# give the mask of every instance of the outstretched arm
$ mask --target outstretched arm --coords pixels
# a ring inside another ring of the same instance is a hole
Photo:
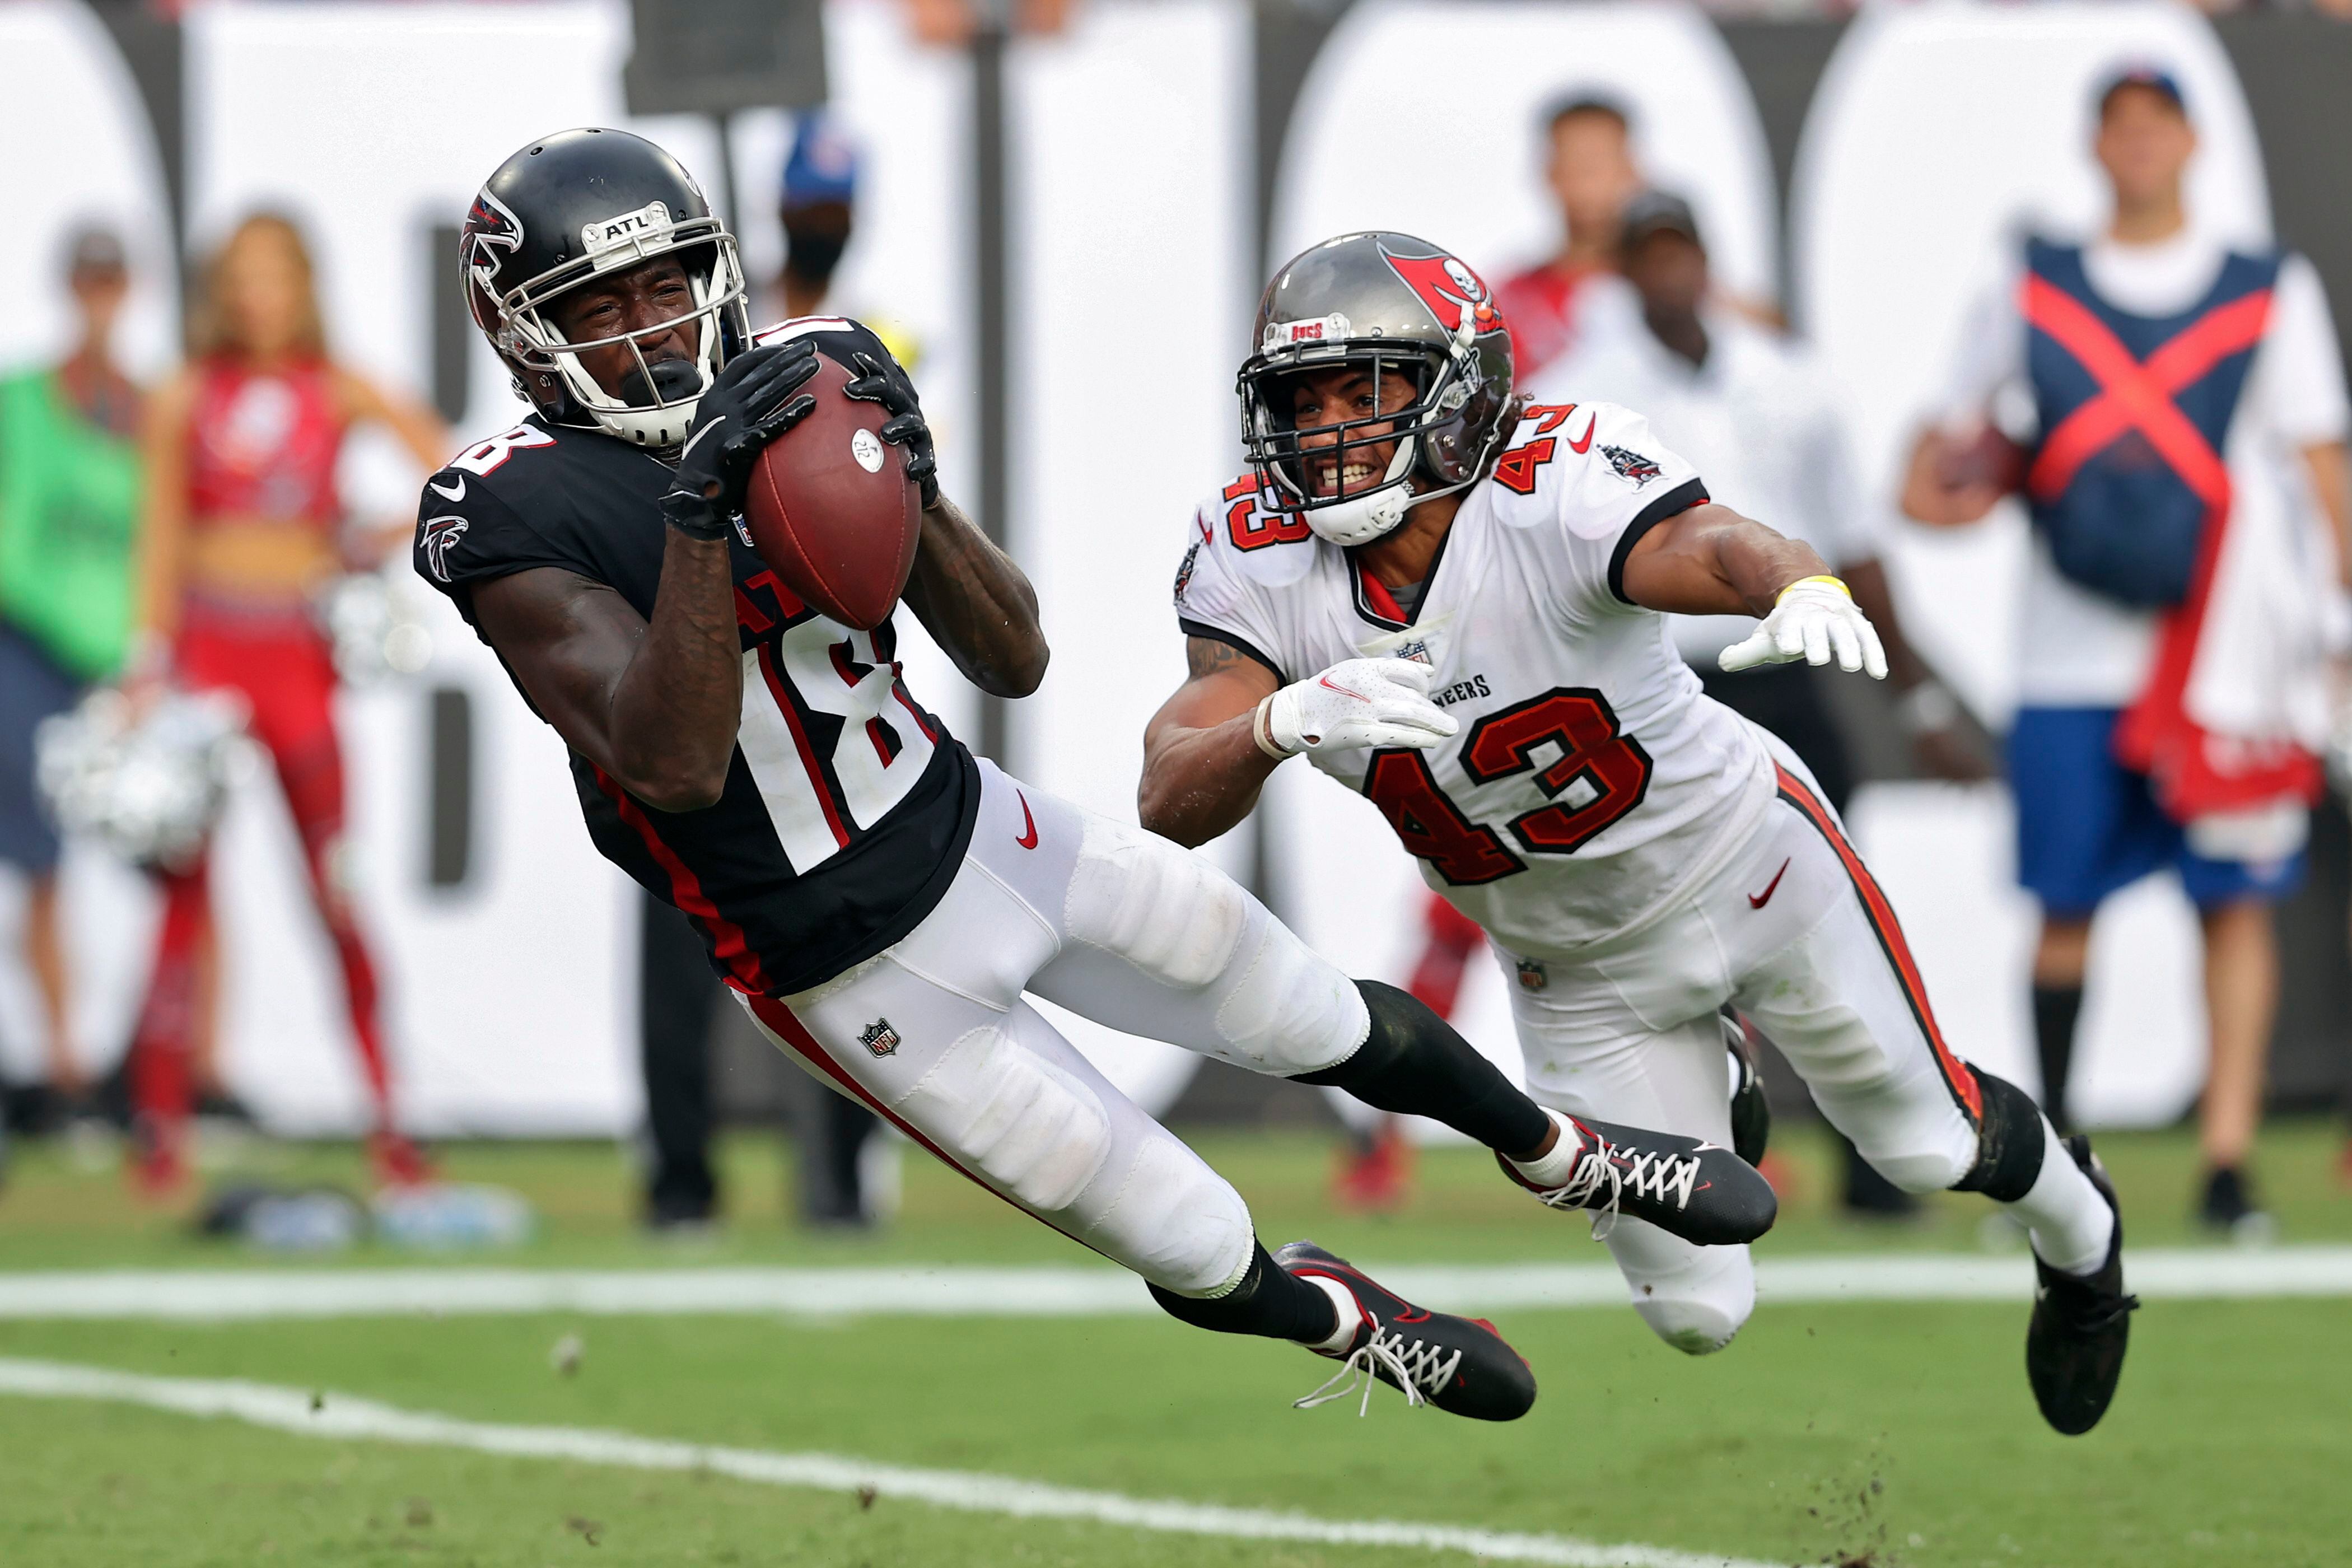
[[[1188,678],[1148,723],[1145,738],[1145,763],[1139,789],[1139,813],[1142,826],[1192,847],[1228,831],[1252,810],[1265,780],[1282,760],[1262,750],[1252,736],[1255,709],[1280,684],[1274,672],[1227,642],[1192,636],[1187,638]]]
[[[1809,544],[1789,539],[1721,504],[1707,501],[1650,528],[1628,554],[1622,575],[1625,595],[1633,604],[1662,612],[1695,615],[1743,614],[1761,617],[1769,615],[1781,590],[1807,577],[1830,575],[1830,567]]]
[[[1193,637],[1187,640],[1191,675],[1146,728],[1146,767],[1139,789],[1139,815],[1144,826],[1191,847],[1225,832],[1251,810],[1265,779],[1280,762],[1303,752],[1342,752],[1433,746],[1457,732],[1458,724],[1428,699],[1435,670],[1427,663],[1391,658],[1349,658],[1286,687],[1267,667],[1218,638]]]
[[[1018,565],[991,541],[950,500],[941,496],[924,508],[915,563],[903,598],[911,611],[972,683],[992,695],[1019,699],[1034,692],[1042,680],[1051,654],[1040,626],[1035,591]]]
[[[1888,666],[1874,629],[1854,605],[1850,591],[1810,545],[1788,538],[1716,502],[1694,507],[1654,527],[1636,542],[1626,557],[1622,578],[1625,596],[1638,605],[1671,614],[1750,614],[1765,622],[1754,636],[1723,653],[1719,662],[1727,671],[1801,658],[1820,666],[1834,657],[1842,668],[1885,679]]]

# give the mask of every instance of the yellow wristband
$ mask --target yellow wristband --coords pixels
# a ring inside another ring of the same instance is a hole
[[[1852,600],[1851,589],[1838,576],[1827,574],[1818,574],[1801,579],[1784,587],[1775,600],[1776,606],[1798,587],[1812,584],[1827,584]]]

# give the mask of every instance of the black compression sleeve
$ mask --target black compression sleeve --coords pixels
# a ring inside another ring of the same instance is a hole
[[[1550,1131],[1550,1119],[1433,1010],[1404,991],[1378,982],[1358,981],[1372,1020],[1366,1042],[1356,1054],[1336,1066],[1299,1076],[1298,1081],[1339,1088],[1378,1110],[1431,1117],[1507,1155],[1523,1153],[1538,1146]]]
[[[1254,1257],[1240,1284],[1222,1297],[1200,1298],[1179,1295],[1155,1284],[1149,1287],[1152,1298],[1171,1315],[1192,1325],[1214,1331],[1258,1335],[1313,1344],[1328,1339],[1336,1331],[1338,1320],[1333,1301],[1323,1290],[1278,1267],[1261,1244],[1254,1244]]]

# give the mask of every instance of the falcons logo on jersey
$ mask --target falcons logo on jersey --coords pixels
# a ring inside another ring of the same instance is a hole
[[[449,550],[469,531],[469,521],[462,517],[444,516],[427,520],[424,522],[420,546],[430,571],[442,583],[450,583],[446,559]]]

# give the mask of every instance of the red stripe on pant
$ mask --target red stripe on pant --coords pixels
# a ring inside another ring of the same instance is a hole
[[[1803,815],[1838,855],[1922,1033],[1929,1042],[1940,1071],[1956,1102],[1974,1125],[1981,1121],[1981,1092],[1972,1069],[1951,1051],[1942,1037],[1927,998],[1927,990],[1891,905],[1862,859],[1840,830],[1832,814],[1796,776],[1776,763],[1780,797]]]
[[[842,1068],[782,1002],[771,997],[753,994],[744,997],[754,1016],[822,1077],[839,1086],[842,1091],[859,1100],[941,1162],[976,1185],[1074,1241],[1100,1254],[1100,1249],[1015,1202],[969,1169],[882,1102]]]

